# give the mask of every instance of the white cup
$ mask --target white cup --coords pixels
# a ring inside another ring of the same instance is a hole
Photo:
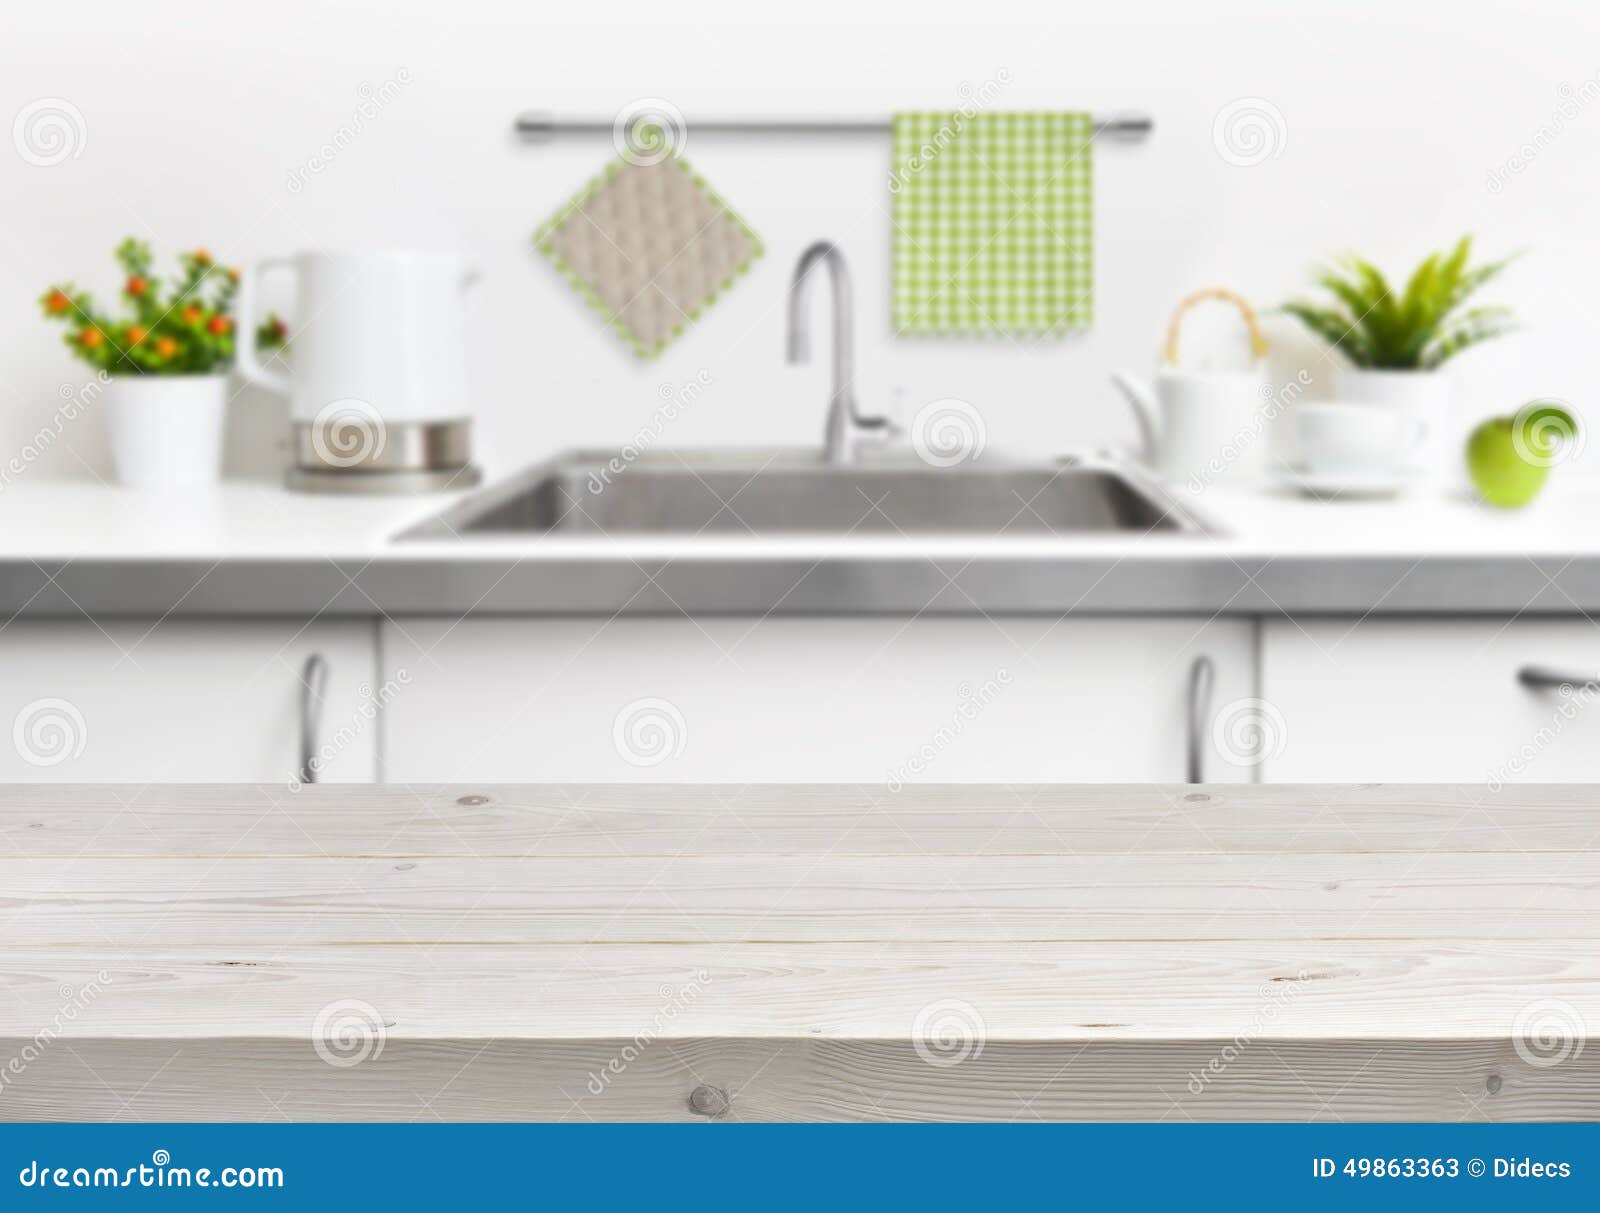
[[[1428,435],[1428,423],[1412,414],[1386,405],[1339,401],[1296,404],[1293,411],[1293,435],[1303,469],[1313,475],[1358,476],[1399,473],[1416,467]]]

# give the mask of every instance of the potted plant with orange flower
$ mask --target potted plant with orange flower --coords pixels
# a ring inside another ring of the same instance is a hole
[[[180,274],[168,279],[155,275],[149,246],[130,237],[119,245],[114,254],[123,273],[121,317],[99,310],[90,293],[68,284],[52,287],[39,300],[47,318],[67,325],[64,342],[73,353],[101,373],[112,453],[119,481],[137,488],[165,488],[212,483],[220,479],[228,374],[238,340],[230,310],[238,285],[239,271],[218,265],[204,248],[179,255]],[[251,338],[264,348],[283,346],[287,334],[282,322],[272,315]]]

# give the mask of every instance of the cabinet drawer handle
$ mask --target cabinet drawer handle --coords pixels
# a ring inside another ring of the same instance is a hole
[[[1203,747],[1205,728],[1211,714],[1211,703],[1215,677],[1215,668],[1211,657],[1202,655],[1191,664],[1188,694],[1187,748],[1186,761],[1186,782],[1192,784],[1204,783],[1204,760]]]
[[[1519,669],[1516,679],[1526,688],[1543,690],[1569,688],[1574,691],[1579,690],[1593,691],[1600,690],[1600,677],[1586,674],[1570,674],[1548,667],[1527,664]]]
[[[312,784],[318,781],[315,761],[324,705],[328,674],[328,663],[320,653],[314,653],[307,657],[301,671],[300,742],[299,783]]]

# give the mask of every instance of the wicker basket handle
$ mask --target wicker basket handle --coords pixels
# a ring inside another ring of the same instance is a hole
[[[1202,302],[1216,300],[1233,304],[1239,311],[1249,331],[1252,357],[1258,361],[1267,354],[1268,344],[1261,330],[1255,310],[1243,296],[1227,288],[1207,288],[1192,293],[1179,303],[1170,320],[1163,355],[1164,364],[1177,367],[1179,360],[1179,345],[1182,320],[1193,307]]]

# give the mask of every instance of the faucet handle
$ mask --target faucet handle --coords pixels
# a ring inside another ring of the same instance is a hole
[[[886,414],[852,417],[852,434],[853,444],[856,448],[882,450],[893,445],[906,434],[903,426],[894,418]]]
[[[871,419],[872,424],[870,427],[879,432],[881,437],[885,440],[897,439],[904,436],[906,432],[905,427],[894,417],[887,415],[881,415]]]
[[[864,415],[860,412],[858,404],[852,399],[852,420],[859,430],[871,432],[877,438],[881,440],[902,436],[906,431],[900,420],[904,413],[904,389],[896,386],[893,390],[893,400],[890,409],[884,412]]]

